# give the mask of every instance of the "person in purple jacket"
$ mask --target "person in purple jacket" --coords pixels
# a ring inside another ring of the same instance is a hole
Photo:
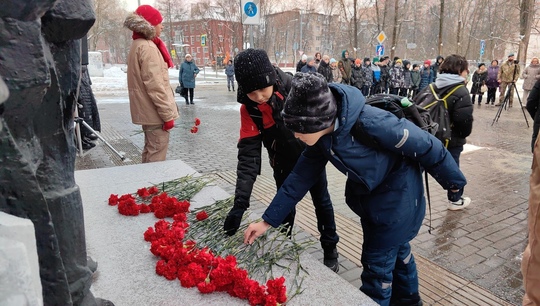
[[[457,194],[466,183],[466,179],[450,154],[444,147],[441,141],[406,119],[400,119],[390,112],[366,104],[366,99],[357,88],[341,84],[329,83],[320,75],[297,73],[292,80],[292,88],[285,102],[282,114],[284,125],[307,145],[297,163],[262,216],[263,221],[250,224],[244,234],[244,242],[251,244],[271,226],[277,227],[307,192],[330,162],[347,177],[345,192],[346,203],[360,218],[364,236],[361,259],[363,270],[361,277],[362,283],[360,290],[381,305],[423,305],[419,293],[417,269],[409,242],[417,235],[426,211],[422,173],[424,169],[433,176],[442,187]],[[359,122],[364,131],[378,144],[377,148],[365,144],[351,137],[351,129]]]
[[[488,67],[486,84],[488,88],[486,105],[487,104],[489,104],[494,105],[495,101],[496,92],[499,87],[499,83],[497,79],[497,77],[499,69],[498,61],[496,60],[492,60],[490,66]]]

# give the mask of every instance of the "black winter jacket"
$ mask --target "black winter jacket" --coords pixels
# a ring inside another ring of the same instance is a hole
[[[306,145],[295,137],[293,133],[285,127],[281,114],[286,96],[290,90],[292,77],[275,66],[277,75],[277,82],[274,86],[274,93],[269,101],[261,105],[249,99],[239,85],[238,100],[241,104],[241,122],[240,139],[238,145],[238,153],[237,176],[234,205],[236,207],[247,209],[249,206],[251,193],[257,176],[261,171],[261,155],[262,145],[266,146],[271,166],[275,173],[290,173]]]
[[[323,60],[322,59],[317,70],[317,72],[324,76],[324,77],[327,81],[327,83],[329,83],[333,82],[333,78],[332,69],[328,63],[327,63]]]
[[[448,145],[449,149],[451,147],[463,146],[466,142],[466,138],[472,133],[473,115],[473,107],[468,89],[464,86],[456,90],[447,100],[450,119],[452,126],[452,135]],[[445,95],[456,86],[455,84],[439,89],[434,86],[436,91],[441,98],[445,96]],[[429,86],[424,89],[429,91]]]
[[[531,145],[533,151],[534,149],[534,145],[538,135],[540,128],[540,111],[538,111],[540,104],[540,79],[534,85],[528,96],[527,100],[526,105],[527,110],[531,116],[534,120],[533,127],[532,140]]]
[[[82,108],[79,109],[79,116],[84,119],[84,121],[96,131],[101,132],[101,127],[99,114],[97,105],[96,100],[91,87],[91,81],[89,75],[88,70],[86,66],[82,66],[82,72],[78,101]],[[83,131],[89,132],[84,127]]]

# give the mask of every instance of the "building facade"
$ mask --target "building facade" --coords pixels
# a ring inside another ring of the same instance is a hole
[[[198,66],[207,65],[217,65],[221,67],[238,52],[242,49],[243,41],[243,28],[241,23],[214,19],[200,19],[196,20],[192,20],[173,22],[172,25],[164,24],[164,30],[162,33],[162,38],[165,42],[171,51],[175,64],[179,64],[183,62],[185,54],[191,54],[195,62]]]

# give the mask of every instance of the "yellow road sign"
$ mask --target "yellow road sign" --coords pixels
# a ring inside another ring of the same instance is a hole
[[[387,37],[385,33],[383,32],[385,31],[381,31],[376,37],[378,42],[380,43],[378,44],[382,44],[385,41]]]

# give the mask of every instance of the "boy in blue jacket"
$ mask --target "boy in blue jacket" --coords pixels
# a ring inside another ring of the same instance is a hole
[[[423,305],[419,295],[417,270],[409,242],[416,236],[422,224],[426,209],[422,177],[422,170],[428,171],[442,187],[457,193],[466,184],[466,180],[453,158],[438,139],[406,119],[400,119],[388,112],[365,104],[365,98],[357,88],[340,84],[329,84],[319,75],[298,73],[293,78],[292,87],[282,112],[284,123],[300,139],[308,144],[296,165],[281,187],[262,217],[263,221],[251,224],[245,232],[244,243],[251,243],[271,226],[277,227],[298,201],[302,198],[329,161],[339,170],[347,175],[345,195],[347,204],[360,218],[364,234],[363,250],[361,258],[363,269],[361,290],[381,305]],[[358,142],[350,133],[358,119],[363,126],[363,130],[379,144],[379,149]]]

